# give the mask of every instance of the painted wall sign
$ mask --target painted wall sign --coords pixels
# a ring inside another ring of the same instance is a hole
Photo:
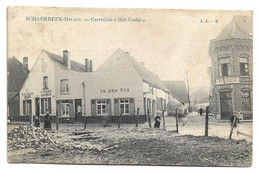
[[[51,96],[51,89],[44,89],[41,91],[41,95],[42,97],[47,96]]]
[[[130,89],[128,88],[120,88],[118,89],[100,89],[100,93],[125,93],[130,92]]]
[[[33,94],[33,92],[25,92],[27,93],[22,93],[22,95],[24,98],[25,99],[31,99],[31,97]]]

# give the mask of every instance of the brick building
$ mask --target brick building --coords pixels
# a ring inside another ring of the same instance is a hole
[[[209,51],[209,55],[211,58],[211,85],[210,104],[213,115],[218,119],[229,119],[234,114],[238,114],[239,119],[252,119],[252,102],[253,68],[253,23],[252,17],[242,16],[235,16],[216,38],[210,41]]]

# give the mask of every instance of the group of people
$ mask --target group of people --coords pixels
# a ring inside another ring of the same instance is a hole
[[[46,113],[44,125],[44,129],[47,130],[51,130],[51,118],[48,111],[46,111]],[[39,116],[36,116],[35,120],[34,121],[34,126],[36,127],[40,127],[40,121]]]

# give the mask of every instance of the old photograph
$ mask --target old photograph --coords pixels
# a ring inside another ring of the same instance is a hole
[[[252,166],[253,144],[253,11],[239,10],[191,10],[161,9],[95,8],[33,7],[12,6],[7,8],[7,156],[9,163],[70,164],[136,165],[155,166],[248,167]]]

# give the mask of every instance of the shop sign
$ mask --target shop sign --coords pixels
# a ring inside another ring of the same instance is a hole
[[[31,99],[33,94],[33,92],[25,92],[27,93],[22,93],[22,95],[24,98],[25,99]]]
[[[41,92],[41,97],[47,96],[51,96],[51,89],[43,89]]]
[[[117,89],[100,89],[100,93],[125,93],[130,92],[130,89],[128,88],[119,88]]]

